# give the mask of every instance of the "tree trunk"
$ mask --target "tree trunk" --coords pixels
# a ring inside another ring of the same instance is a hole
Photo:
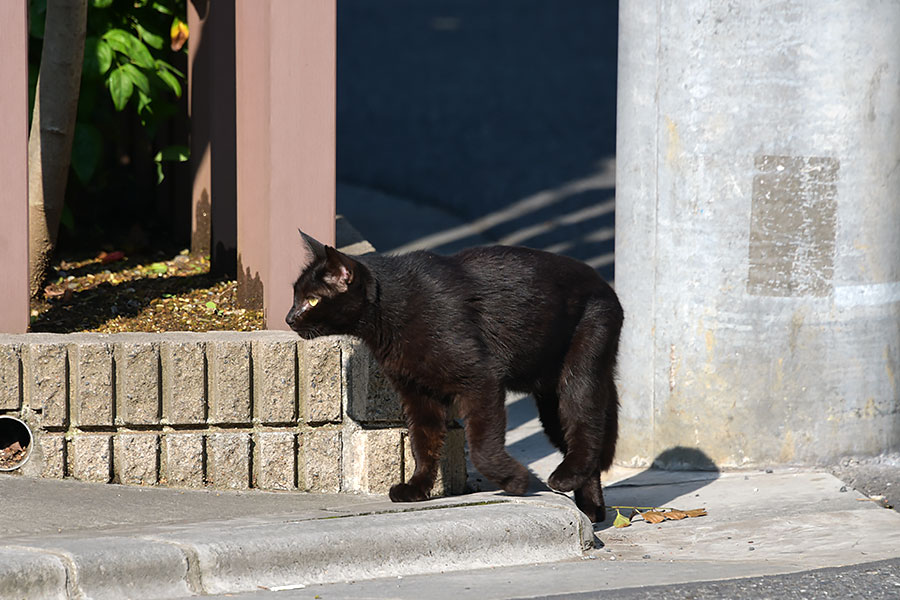
[[[28,145],[29,193],[29,245],[30,291],[33,298],[41,292],[57,237],[69,170],[79,93],[86,31],[87,0],[48,0],[43,48]]]

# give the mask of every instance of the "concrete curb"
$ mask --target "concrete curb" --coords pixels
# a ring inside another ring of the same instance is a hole
[[[510,499],[485,493],[477,504],[451,503],[417,505],[404,512],[368,514],[306,520],[286,518],[250,519],[160,527],[145,531],[11,540],[0,548],[0,598],[29,597],[63,598],[70,597],[117,598],[125,597],[166,598],[296,587],[313,584],[555,561],[578,556],[593,542],[591,525],[567,498],[542,493],[535,497]]]

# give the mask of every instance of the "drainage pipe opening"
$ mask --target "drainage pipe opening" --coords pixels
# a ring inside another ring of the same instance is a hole
[[[19,468],[25,464],[30,456],[33,442],[32,433],[26,424],[17,418],[5,415],[0,417],[0,471],[12,471]]]

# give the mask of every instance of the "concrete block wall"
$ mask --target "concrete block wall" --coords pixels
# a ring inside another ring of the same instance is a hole
[[[149,334],[46,334],[0,335],[0,415],[16,416],[28,424],[34,435],[29,461],[14,473],[36,476],[141,485],[386,494],[390,486],[410,476],[414,467],[399,402],[368,351],[356,340],[336,336],[305,341],[290,333],[265,331],[248,333],[237,332]],[[466,478],[462,431],[455,424],[448,436],[440,479],[433,494],[462,493]]]

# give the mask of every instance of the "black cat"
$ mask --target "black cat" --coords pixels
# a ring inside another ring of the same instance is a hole
[[[623,311],[614,291],[591,267],[570,258],[521,247],[479,247],[446,257],[422,251],[403,255],[350,257],[301,233],[309,250],[309,260],[294,285],[294,303],[285,320],[304,339],[335,334],[358,336],[367,344],[400,394],[416,464],[412,478],[391,488],[389,497],[397,502],[426,500],[434,483],[446,429],[446,409],[455,401],[464,422],[471,459],[477,470],[511,494],[525,494],[530,472],[505,451],[506,414],[504,401],[507,390],[531,393],[537,401],[541,422],[550,439],[564,454],[564,459],[547,481],[551,488],[564,492],[575,490],[576,505],[595,522],[606,518],[600,474],[611,466],[617,438],[618,401],[614,375]]]

